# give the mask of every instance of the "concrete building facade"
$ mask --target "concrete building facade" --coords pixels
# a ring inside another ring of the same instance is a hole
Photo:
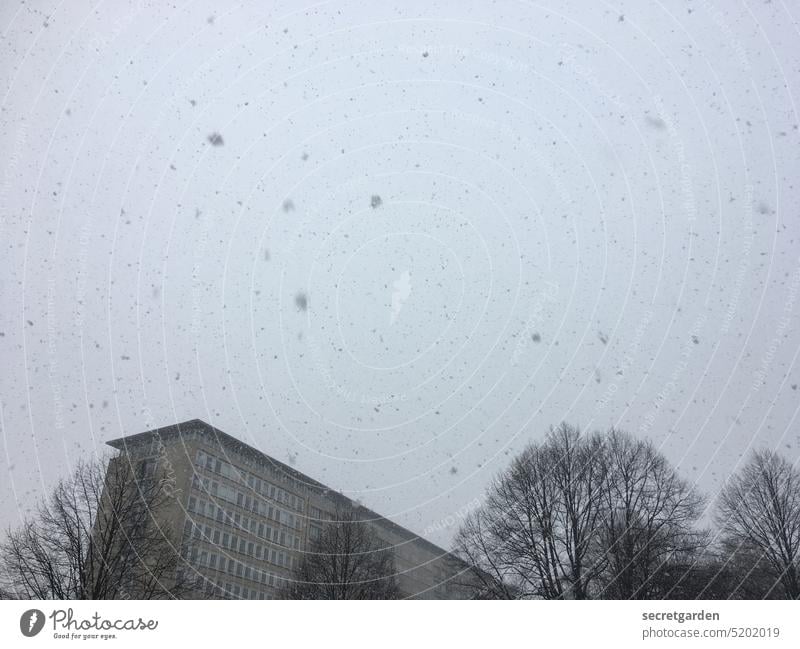
[[[117,461],[130,462],[141,476],[157,476],[173,496],[168,507],[159,513],[159,524],[171,528],[184,560],[179,568],[194,584],[196,597],[259,599],[275,599],[308,547],[336,511],[348,508],[358,511],[358,518],[367,521],[381,541],[393,549],[398,587],[405,598],[451,599],[465,596],[459,584],[464,565],[445,550],[397,524],[365,508],[354,501],[201,420],[194,420],[112,440],[107,443],[119,451]]]

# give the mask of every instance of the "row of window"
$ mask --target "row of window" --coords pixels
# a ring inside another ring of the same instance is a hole
[[[270,587],[277,587],[282,578],[278,575],[249,564],[221,554],[203,549],[196,546],[191,546],[187,558],[191,564],[201,568],[207,568],[221,572]]]
[[[201,477],[195,474],[192,480],[192,487],[204,492],[210,496],[223,500],[247,510],[297,530],[302,530],[302,517],[291,513],[258,498],[250,496],[238,491],[234,488],[205,477]]]
[[[256,493],[274,500],[298,512],[303,512],[305,503],[304,499],[250,473],[239,469],[226,461],[199,449],[196,454],[195,465],[214,472],[239,484],[247,486]]]
[[[233,584],[219,580],[212,581],[206,579],[205,586],[205,595],[229,598],[248,599],[271,599],[270,594],[263,591],[250,588],[237,584]],[[281,587],[286,583],[286,579],[277,578]]]
[[[192,545],[184,544],[184,558],[196,567],[207,569],[237,577],[255,584],[259,588],[252,588],[249,593],[247,587],[240,587],[236,584],[233,589],[229,583],[225,584],[225,595],[255,599],[265,599],[265,593],[260,588],[280,589],[286,586],[288,582],[286,578],[248,563]],[[200,574],[196,580],[206,582],[204,587],[200,584],[195,584],[199,591],[204,589],[208,595],[215,594],[209,591],[212,578]],[[218,588],[221,587],[221,582],[218,578],[216,582]]]
[[[191,539],[205,542],[255,559],[259,561],[268,562],[292,570],[296,565],[296,558],[289,553],[278,549],[265,546],[218,529],[212,526],[200,524],[187,519],[184,531],[184,541]],[[197,549],[193,547],[192,552]]]
[[[264,522],[221,507],[200,497],[190,496],[188,503],[188,511],[230,526],[258,537],[264,540],[279,544],[292,549],[299,549],[301,544],[300,537],[277,527],[273,527]]]
[[[318,508],[310,504],[308,509],[310,518],[316,520],[322,520],[323,516],[323,511]]]
[[[281,483],[290,484],[293,491],[305,491],[310,490],[308,486],[302,483],[298,483],[296,478],[292,476],[284,469],[276,467],[276,462],[267,457],[264,461],[255,459],[245,452],[244,454],[236,453],[236,460],[238,464],[247,467],[251,467],[263,476],[267,472],[270,476],[270,480],[276,484]],[[247,475],[247,471],[237,468],[239,475]],[[201,439],[202,442],[208,443],[207,440]]]
[[[272,593],[263,590],[224,581],[220,578],[214,579],[209,578],[199,574],[194,581],[194,587],[198,592],[203,592],[210,597],[217,597],[229,599],[272,599]],[[277,588],[282,588],[287,584],[287,580],[276,575],[274,581]]]

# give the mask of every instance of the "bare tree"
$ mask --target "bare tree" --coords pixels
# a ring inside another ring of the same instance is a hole
[[[455,538],[453,546],[454,552],[470,569],[460,571],[456,583],[474,599],[518,599],[523,591],[519,586],[524,581],[524,577],[518,573],[514,564],[507,555],[502,541],[492,529],[493,523],[492,508],[484,507],[467,515]]]
[[[736,548],[744,548],[750,556],[768,566],[773,585],[770,591],[780,589],[787,599],[800,599],[800,471],[784,458],[771,451],[755,452],[744,467],[728,481],[719,498],[716,518],[725,541]]]
[[[627,433],[612,428],[604,438],[603,452],[606,471],[603,489],[604,511],[599,529],[600,547],[605,565],[602,597],[620,599],[676,598],[679,588],[670,594],[667,583],[673,583],[680,566],[690,566],[707,545],[707,533],[697,530],[695,526],[702,512],[703,499],[690,484],[681,478],[663,455],[648,441],[637,440]],[[665,571],[670,573],[670,579],[666,579]]]
[[[300,561],[282,595],[284,599],[369,600],[400,598],[401,594],[397,586],[393,551],[378,538],[371,526],[360,519],[352,509],[344,508],[337,511],[333,519],[322,528],[320,537],[312,542]]]
[[[597,560],[597,531],[603,511],[603,486],[605,479],[601,437],[595,434],[584,436],[576,428],[563,424],[551,430],[545,442],[528,446],[490,486],[485,504],[464,523],[455,540],[455,553],[475,567],[476,574],[486,576],[476,596],[563,598],[588,598],[593,583],[605,566]]]
[[[169,502],[170,494],[155,476],[138,473],[126,458],[115,458],[108,462],[98,461],[79,464],[69,478],[60,481],[48,499],[39,504],[35,517],[25,522],[20,529],[10,531],[0,547],[3,590],[9,597],[34,599],[147,599],[179,597],[188,593],[188,586],[176,578],[179,555],[170,530],[159,526],[155,515]]]
[[[454,551],[474,568],[473,596],[501,598],[537,597],[550,599],[602,597],[619,598],[667,598],[671,587],[678,594],[676,576],[681,566],[691,565],[707,544],[707,533],[695,529],[704,500],[680,477],[653,445],[613,429],[606,434],[581,435],[578,429],[564,424],[552,430],[543,443],[530,444],[490,486],[484,506],[467,517],[455,539]]]

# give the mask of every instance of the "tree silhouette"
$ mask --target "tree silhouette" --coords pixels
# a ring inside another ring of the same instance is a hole
[[[745,466],[727,482],[719,497],[716,519],[725,541],[743,555],[751,557],[750,562],[759,562],[767,569],[772,585],[768,590],[782,589],[784,596],[790,599],[800,599],[800,500],[800,471],[784,458],[771,451],[755,452]]]
[[[170,530],[159,525],[156,517],[172,496],[155,475],[148,475],[145,464],[134,468],[127,459],[115,458],[107,462],[99,461],[79,463],[70,477],[59,482],[48,499],[39,504],[35,516],[16,530],[10,531],[0,546],[3,590],[6,597],[33,599],[148,599],[181,597],[189,592],[189,586],[175,576],[180,556]]]
[[[318,539],[312,541],[293,573],[288,585],[280,595],[285,599],[351,599],[360,600],[395,599],[401,596],[396,583],[394,557],[393,553],[378,537],[368,523],[360,520],[352,508],[336,510],[333,520],[324,525]]]

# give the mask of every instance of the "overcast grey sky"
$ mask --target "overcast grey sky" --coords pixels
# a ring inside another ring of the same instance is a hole
[[[104,447],[106,439],[199,417],[443,544],[456,529],[441,520],[468,505],[515,452],[562,419],[589,428],[618,425],[653,440],[710,497],[751,447],[767,445],[799,460],[800,171],[798,6],[789,2],[435,2],[81,2],[9,1],[0,5],[2,171],[0,285],[1,428],[0,521],[16,525],[34,501],[79,458]]]

